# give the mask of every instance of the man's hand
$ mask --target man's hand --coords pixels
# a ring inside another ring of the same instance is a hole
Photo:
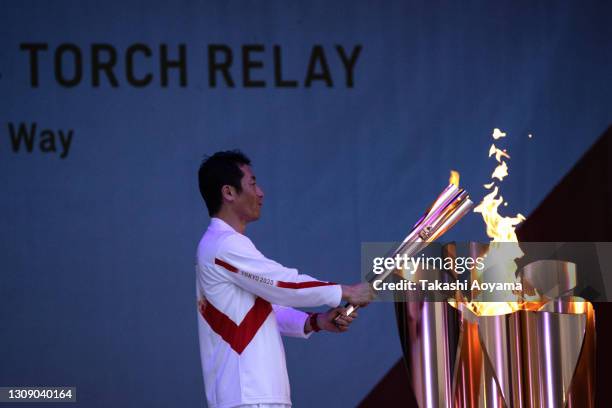
[[[365,306],[374,299],[374,291],[368,283],[361,283],[354,285],[342,285],[342,299],[347,301],[352,305],[361,307]]]
[[[358,316],[357,312],[353,312],[350,316],[346,316],[346,308],[341,307],[337,307],[329,310],[326,312],[318,314],[317,319],[317,323],[321,330],[338,333],[347,331],[350,325],[353,321]],[[340,315],[340,317],[335,322],[334,319]]]

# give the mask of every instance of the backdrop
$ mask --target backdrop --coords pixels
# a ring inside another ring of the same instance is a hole
[[[487,156],[495,126],[509,134],[498,144],[510,152],[510,175],[502,186],[508,215],[529,213],[611,122],[612,8],[609,2],[467,1],[364,2],[127,1],[4,1],[0,18],[0,244],[2,259],[0,279],[0,385],[76,385],[79,407],[205,406],[197,337],[194,266],[196,245],[209,220],[197,187],[196,172],[203,155],[238,147],[250,156],[265,196],[262,218],[246,231],[265,255],[321,279],[350,283],[358,281],[361,242],[400,240],[447,183],[450,168],[460,171],[462,183],[478,202],[495,164]],[[295,406],[355,406],[401,355],[393,309],[388,303],[368,306],[347,335],[320,334],[307,341],[288,339],[285,344]],[[444,238],[462,240],[485,239],[484,226],[478,214],[470,214]]]

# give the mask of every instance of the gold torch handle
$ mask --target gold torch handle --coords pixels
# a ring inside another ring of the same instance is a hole
[[[346,303],[344,307],[346,308],[346,314],[344,314],[344,316],[348,316],[359,308],[359,306],[351,305],[350,303]],[[342,313],[337,315],[334,319],[334,321],[337,321],[343,315]]]

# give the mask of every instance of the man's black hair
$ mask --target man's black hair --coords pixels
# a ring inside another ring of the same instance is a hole
[[[234,186],[239,194],[242,190],[241,185],[241,180],[244,174],[238,166],[245,165],[250,165],[250,159],[239,150],[217,152],[211,156],[205,157],[198,171],[199,189],[208,209],[209,216],[214,216],[220,210],[222,203],[222,195],[221,190],[224,185]]]

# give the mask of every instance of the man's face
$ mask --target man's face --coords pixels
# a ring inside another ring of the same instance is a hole
[[[251,167],[247,165],[242,165],[238,167],[243,171],[243,176],[241,182],[242,191],[238,194],[233,207],[238,214],[244,221],[249,222],[259,219],[264,196],[263,192],[256,183],[256,178],[252,171]]]

